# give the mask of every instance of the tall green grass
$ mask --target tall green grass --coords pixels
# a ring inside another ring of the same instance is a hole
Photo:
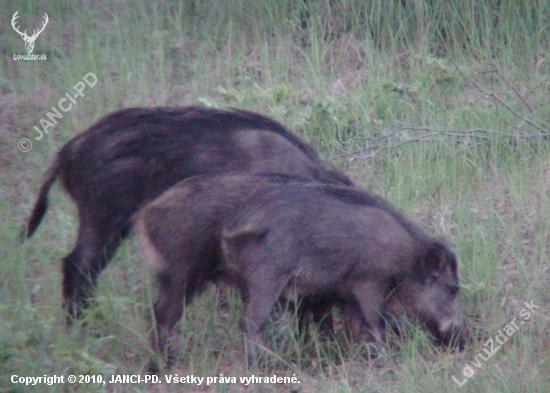
[[[297,375],[301,382],[295,386],[254,385],[251,391],[424,392],[456,391],[547,392],[550,363],[548,271],[550,159],[547,141],[539,135],[550,123],[550,45],[550,2],[541,0],[412,1],[216,1],[65,1],[1,2],[0,132],[0,391],[28,391],[27,387],[10,383],[10,376],[143,374],[153,356],[148,343],[150,308],[156,292],[143,259],[132,239],[126,242],[100,280],[97,303],[81,324],[66,330],[61,306],[60,259],[72,249],[78,222],[74,207],[56,186],[51,192],[49,212],[34,238],[22,244],[18,240],[18,230],[28,216],[45,170],[58,148],[107,113],[122,107],[199,104],[220,107],[235,106],[265,113],[287,125],[358,182],[388,198],[432,234],[444,235],[453,243],[460,262],[461,291],[472,337],[463,354],[454,354],[435,346],[422,327],[406,324],[402,338],[390,333],[390,349],[372,361],[365,358],[367,344],[347,345],[338,325],[336,342],[326,342],[313,331],[311,344],[295,336],[296,318],[290,313],[271,320],[264,328],[264,341],[269,354],[265,363],[247,368],[238,322],[242,305],[237,295],[226,295],[227,304],[221,307],[216,288],[210,288],[187,309],[173,339],[179,359],[171,374],[204,376]],[[33,126],[88,72],[96,73],[99,82],[38,142]],[[496,334],[532,299],[540,308],[480,370],[470,364]],[[120,384],[110,385],[35,385],[35,391],[167,391],[194,390],[193,386]],[[13,54],[24,54],[23,40],[10,26],[11,16],[19,9],[21,28],[31,31],[39,26],[44,12],[51,20],[36,42],[34,54],[47,54],[48,61],[14,61]],[[454,381],[469,364],[477,372],[460,388]],[[26,136],[34,145],[27,154],[17,151],[17,141]],[[243,385],[206,386],[207,391],[242,391]],[[471,80],[506,103],[511,111],[472,85]]]

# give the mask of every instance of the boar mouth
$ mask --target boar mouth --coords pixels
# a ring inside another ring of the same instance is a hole
[[[464,352],[466,340],[468,336],[468,330],[467,326],[459,326],[453,325],[444,330],[441,330],[438,325],[436,321],[429,321],[424,323],[435,338],[438,344],[453,348],[454,349],[458,349],[459,352]]]

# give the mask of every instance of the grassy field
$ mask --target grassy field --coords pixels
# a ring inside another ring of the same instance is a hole
[[[364,359],[365,345],[347,346],[341,330],[335,343],[326,343],[317,337],[307,346],[293,335],[297,319],[286,314],[268,323],[264,330],[265,345],[271,352],[268,363],[247,369],[238,324],[242,304],[237,296],[229,295],[227,307],[219,307],[219,292],[212,286],[186,310],[175,338],[180,353],[178,362],[168,375],[205,377],[201,385],[162,383],[69,383],[31,386],[30,391],[195,391],[230,392],[253,391],[324,392],[548,392],[550,384],[550,271],[549,267],[550,193],[550,4],[549,0],[403,1],[345,0],[296,2],[285,0],[94,1],[78,0],[1,2],[0,124],[0,392],[27,392],[30,387],[10,381],[13,375],[21,377],[99,375],[109,381],[113,375],[144,374],[152,355],[147,339],[150,309],[155,289],[133,238],[126,242],[99,280],[98,305],[85,316],[86,325],[65,330],[61,299],[60,259],[72,249],[78,224],[75,207],[57,186],[52,189],[48,214],[34,237],[21,245],[17,234],[29,215],[43,175],[59,147],[105,114],[122,107],[197,104],[224,108],[232,105],[270,115],[313,144],[323,156],[365,187],[383,195],[432,234],[445,235],[454,245],[460,264],[461,291],[472,336],[462,354],[435,347],[424,328],[406,325],[403,337],[390,335],[390,349],[375,360]],[[33,55],[47,55],[44,61],[15,60],[13,56],[25,54],[24,42],[9,24],[16,10],[21,31],[38,29],[46,12],[50,21],[37,39]],[[97,84],[79,84],[82,93],[70,109],[38,140],[48,114],[89,72],[97,76]],[[297,377],[295,384],[241,384],[238,378],[251,375]],[[498,336],[515,320],[518,329],[500,345]],[[537,306],[527,320],[520,315],[526,301]],[[205,383],[221,375],[236,378],[237,383]],[[26,153],[17,149],[21,138],[28,138],[33,145]],[[490,354],[490,338],[497,353]]]

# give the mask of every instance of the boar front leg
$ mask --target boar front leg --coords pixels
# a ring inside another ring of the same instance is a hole
[[[244,302],[244,311],[240,321],[240,327],[242,331],[246,336],[248,341],[247,350],[248,364],[250,365],[258,358],[259,352],[262,342],[260,329],[269,316],[275,303],[280,296],[288,280],[272,280],[267,283],[263,282],[255,282],[255,280],[247,280],[246,288],[243,292]],[[267,275],[262,272],[255,272],[255,277],[276,277],[276,275]]]
[[[355,340],[358,334],[358,328],[357,324],[361,319],[361,315],[365,326],[371,335],[371,340],[377,347],[385,345],[385,328],[383,316],[384,311],[385,297],[384,287],[378,283],[370,282],[361,282],[355,284],[352,291],[355,300],[346,305],[346,319],[352,319],[352,335]]]
[[[360,330],[365,324],[364,318],[361,309],[357,303],[352,299],[345,301],[344,308],[344,325],[345,333],[346,337],[350,343],[357,343],[359,339]]]
[[[183,303],[185,291],[185,277],[182,275],[179,276],[172,271],[166,271],[159,274],[157,278],[160,285],[159,295],[154,305],[154,314],[156,326],[156,331],[152,329],[150,338],[152,346],[159,354],[163,355],[166,348],[166,342],[169,338],[169,334],[170,330],[182,316],[184,304]]]

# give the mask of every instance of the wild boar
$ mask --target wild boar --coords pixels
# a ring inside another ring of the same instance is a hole
[[[265,116],[244,110],[221,110],[194,106],[173,108],[165,107],[124,109],[106,115],[88,129],[72,139],[63,146],[48,170],[28,222],[27,237],[32,236],[47,210],[47,194],[58,176],[66,191],[77,205],[79,218],[78,238],[72,252],[63,258],[63,292],[64,306],[70,317],[79,317],[81,309],[89,304],[98,277],[130,230],[130,216],[142,206],[179,181],[192,176],[209,173],[274,171],[299,175],[321,182],[352,185],[351,181],[344,175],[324,164],[312,148],[277,122]]]
[[[382,198],[365,191],[347,187],[309,184],[267,187],[253,193],[238,212],[225,222],[221,235],[222,261],[221,268],[239,284],[244,302],[244,312],[239,325],[249,338],[248,355],[250,362],[257,354],[257,347],[260,343],[260,329],[278,297],[309,297],[344,302],[348,328],[353,338],[357,335],[359,327],[364,326],[370,332],[370,340],[380,345],[385,342],[384,315],[386,299],[396,297],[412,315],[419,315],[438,339],[447,344],[464,346],[468,331],[459,294],[458,265],[456,257],[444,242],[430,237]]]
[[[189,178],[168,189],[159,197],[139,211],[135,216],[135,227],[142,250],[156,274],[160,290],[154,306],[156,329],[152,329],[151,338],[152,346],[160,352],[164,353],[166,336],[177,321],[181,318],[183,300],[187,306],[208,281],[232,283],[220,268],[220,235],[223,221],[236,211],[252,192],[270,185],[281,185],[299,182],[309,182],[307,178],[274,173],[270,174],[245,174],[205,175]],[[316,322],[322,322],[321,328],[325,331],[332,330],[332,321],[330,317],[324,318],[328,305],[304,303],[306,309],[298,308],[301,330],[306,328],[307,311],[312,310]]]

